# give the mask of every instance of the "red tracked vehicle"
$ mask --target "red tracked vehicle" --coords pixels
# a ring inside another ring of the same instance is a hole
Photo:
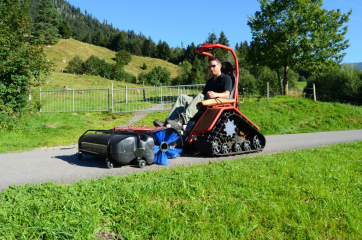
[[[222,62],[222,73],[230,75],[233,85],[233,89],[229,99],[219,98],[206,100],[199,103],[203,107],[197,115],[186,125],[180,133],[183,141],[183,147],[189,148],[190,147],[199,152],[214,156],[219,155],[228,155],[246,153],[260,151],[264,148],[266,141],[264,136],[260,132],[260,128],[251,121],[243,114],[239,111],[239,93],[238,89],[239,79],[239,71],[238,60],[236,55],[232,48],[219,44],[213,44],[205,43],[195,50],[197,53],[211,57],[213,56],[210,51],[217,48],[228,50],[234,58],[234,66],[229,62]],[[160,128],[152,127],[128,127],[126,128],[120,128],[117,130],[126,130],[141,133],[147,131],[151,132]]]
[[[236,55],[232,48],[219,44],[211,44],[205,43],[195,50],[198,53],[207,56],[212,57],[211,50],[217,48],[228,50],[234,58],[234,68],[230,62],[222,62],[222,72],[230,76],[233,83],[233,88],[229,99],[218,98],[206,100],[199,103],[204,107],[203,112],[200,118],[196,118],[189,122],[188,126],[189,128],[184,139],[188,144],[193,145],[197,151],[211,155],[227,155],[245,153],[257,151],[261,151],[264,147],[266,143],[265,137],[260,132],[260,128],[251,121],[243,114],[239,111],[239,94],[238,90],[239,78],[239,71],[238,60]]]

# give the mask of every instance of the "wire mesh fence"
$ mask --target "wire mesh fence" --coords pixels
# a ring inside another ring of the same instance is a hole
[[[106,88],[102,89],[83,89],[61,90],[40,90],[40,97],[41,107],[40,112],[75,112],[106,111],[110,111],[110,104],[109,100],[110,90],[111,89]]]
[[[205,85],[203,84],[198,84],[196,85],[188,85],[166,86],[132,88],[116,89],[111,88],[95,89],[82,89],[60,90],[40,90],[40,112],[83,112],[106,111],[110,111],[115,113],[122,112],[151,111],[169,110],[174,102],[180,94],[185,94],[191,96],[196,95],[202,91]]]

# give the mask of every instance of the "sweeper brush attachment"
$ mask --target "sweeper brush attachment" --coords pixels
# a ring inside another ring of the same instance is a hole
[[[178,132],[172,128],[140,127],[126,127],[124,128],[117,128],[110,130],[88,130],[79,138],[78,145],[78,159],[82,159],[82,154],[89,154],[105,160],[108,168],[113,168],[114,164],[126,165],[136,161],[139,167],[143,168],[145,166],[153,163],[164,164],[169,164],[169,159],[178,157],[182,151],[182,141]]]

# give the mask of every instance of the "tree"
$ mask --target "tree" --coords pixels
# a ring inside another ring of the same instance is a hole
[[[222,61],[226,61],[227,56],[229,52],[229,50],[218,48],[215,51],[215,56],[219,57],[221,60]],[[229,41],[226,37],[223,31],[222,31],[218,40],[218,43],[227,46],[229,46]]]
[[[132,55],[128,52],[124,50],[122,50],[116,53],[116,59],[117,65],[121,66],[122,67],[123,67],[128,64],[128,63],[132,61]]]
[[[57,18],[57,13],[52,1],[50,0],[41,0],[39,4],[39,9],[34,26],[34,30],[33,35],[35,36],[45,44],[53,44],[57,43],[59,38],[61,37],[58,33],[58,27],[59,21]]]
[[[195,52],[196,48],[195,44],[192,41],[191,45],[188,45],[186,50],[185,53],[185,60],[190,63],[193,64],[194,61],[196,57],[197,53]]]
[[[168,44],[164,41],[163,42],[160,40],[157,46],[158,58],[165,60],[168,60],[170,58],[171,52]]]
[[[97,46],[104,46],[104,36],[102,32],[100,31],[98,31],[94,33],[92,37],[92,44],[96,45]]]
[[[341,62],[345,54],[342,51],[349,47],[348,42],[344,37],[347,31],[347,26],[343,25],[348,22],[351,11],[346,14],[341,14],[340,10],[330,10],[322,9],[322,0],[259,0],[262,9],[249,18],[248,24],[252,32],[252,40],[251,45],[250,58],[254,63],[268,66],[272,69],[276,70],[280,79],[279,69],[283,68],[284,74],[283,82],[279,85],[286,87],[288,80],[288,69],[303,70],[311,72],[329,71],[334,70],[338,67],[338,63]]]
[[[69,24],[66,20],[65,17],[59,27],[59,34],[63,37],[61,38],[67,39],[72,36],[72,31]]]
[[[147,57],[151,57],[152,55],[152,41],[150,37],[144,41],[142,49],[142,55]]]
[[[188,75],[188,83],[191,84],[201,84],[205,82],[204,77],[205,79],[203,68],[201,65],[200,60],[196,58],[192,66],[191,70]]]
[[[0,71],[0,112],[5,112],[9,114],[16,112],[25,106],[30,86],[39,84],[41,81],[40,75],[44,73],[49,74],[49,65],[45,60],[45,56],[43,52],[43,46],[37,42],[28,40],[31,35],[31,29],[29,11],[29,2],[26,0],[22,1],[14,0],[2,0],[0,3]]]

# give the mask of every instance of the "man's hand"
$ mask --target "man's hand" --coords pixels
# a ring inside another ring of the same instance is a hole
[[[230,92],[228,91],[226,91],[222,93],[217,93],[212,91],[208,91],[206,94],[206,97],[210,99],[219,97],[224,98],[229,98],[230,94]]]
[[[211,99],[212,98],[216,98],[216,96],[215,92],[211,91],[208,91],[206,94],[207,98]]]

